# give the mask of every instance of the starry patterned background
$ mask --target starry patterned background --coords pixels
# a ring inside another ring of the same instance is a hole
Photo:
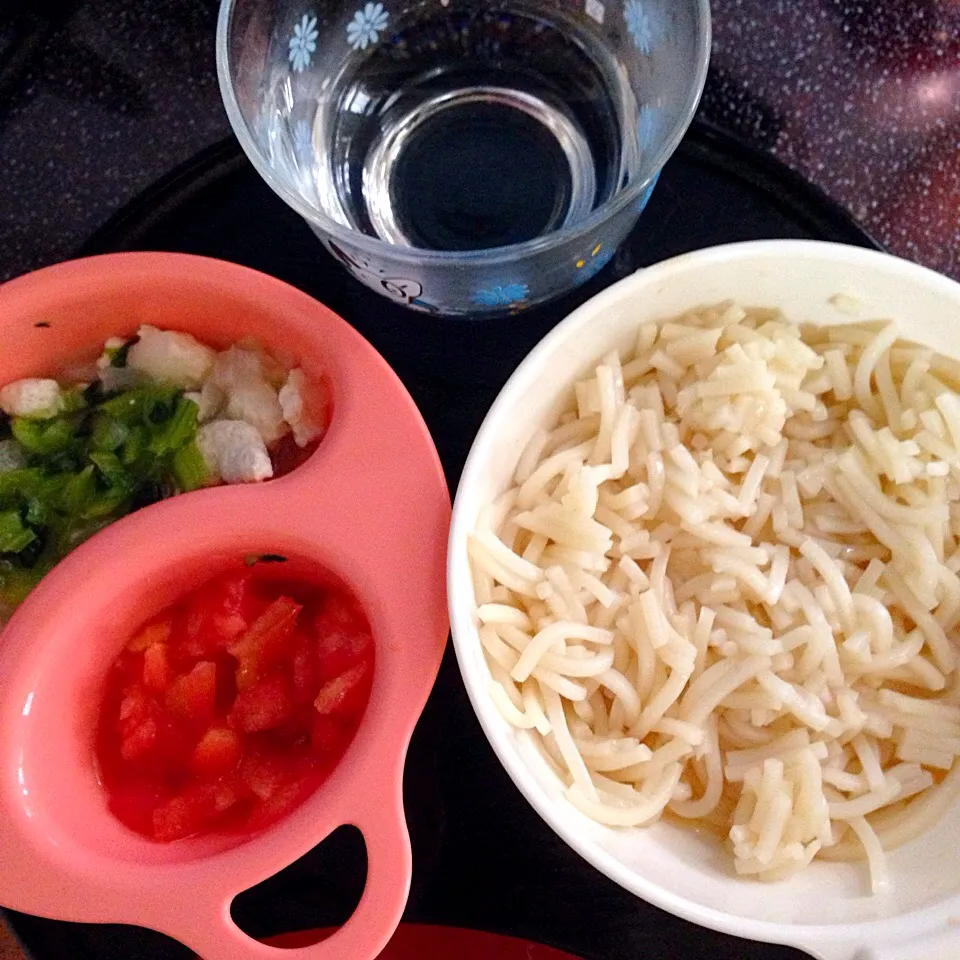
[[[700,115],[737,133],[785,161],[846,206],[863,225],[893,251],[960,278],[960,0],[713,0],[715,38],[712,70]],[[90,233],[135,194],[200,149],[230,133],[219,96],[214,64],[215,3],[205,0],[35,0],[30,4],[10,0],[12,10],[21,5],[28,19],[49,13],[50,26],[33,39],[27,72],[18,75],[12,91],[0,91],[0,279],[70,256]],[[0,43],[14,50],[16,17],[0,13]]]

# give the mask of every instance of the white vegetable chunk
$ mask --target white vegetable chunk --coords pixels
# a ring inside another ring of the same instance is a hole
[[[285,420],[291,427],[295,441],[299,447],[305,447],[323,434],[323,426],[314,420],[307,399],[310,386],[302,369],[296,368],[289,372],[286,381],[279,391],[279,400]]]
[[[219,420],[204,425],[197,431],[196,444],[214,480],[221,480],[228,484],[262,481],[273,476],[272,464],[263,439],[255,427],[246,422],[233,420]]]
[[[216,356],[211,377],[213,383],[223,391],[226,397],[224,412],[226,417],[232,420],[242,420],[254,425],[267,445],[272,444],[288,431],[276,390],[268,380],[260,354],[256,351],[234,346]]]
[[[191,335],[174,331],[162,331],[145,324],[138,331],[139,340],[130,349],[127,356],[127,367],[144,373],[152,379],[168,382],[185,389],[195,389],[200,387],[212,368],[216,354],[212,349],[200,343]]]
[[[0,390],[0,408],[10,416],[40,419],[48,419],[55,416],[62,411],[64,403],[60,387],[56,380],[49,379],[27,378],[11,382]]]

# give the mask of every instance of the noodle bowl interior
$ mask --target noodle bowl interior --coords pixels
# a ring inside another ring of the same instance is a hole
[[[888,886],[884,852],[916,837],[939,818],[960,790],[960,718],[955,639],[960,610],[960,372],[953,362],[901,340],[890,323],[802,327],[774,311],[724,304],[638,328],[633,349],[606,354],[570,391],[558,421],[530,437],[508,490],[481,511],[468,542],[480,637],[490,672],[489,693],[508,723],[528,729],[573,806],[602,824],[625,827],[648,824],[667,814],[724,836],[736,874],[768,881],[785,878],[817,859],[867,859],[874,892]]]

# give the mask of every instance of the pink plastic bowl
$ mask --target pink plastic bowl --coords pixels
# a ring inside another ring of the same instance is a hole
[[[225,346],[246,336],[257,336],[271,352],[299,363],[310,378],[327,377],[333,397],[333,423],[315,454],[294,473],[259,486],[213,488],[164,501],[114,523],[64,559],[22,605],[0,636],[0,905],[61,920],[139,924],[174,936],[207,960],[365,960],[376,956],[399,923],[411,880],[411,851],[402,808],[402,769],[409,738],[436,676],[447,636],[444,572],[450,501],[435,448],[415,405],[387,364],[351,327],[310,297],[272,278],[238,266],[198,257],[149,253],[96,257],[47,268],[0,286],[0,384],[29,375],[55,375],[71,362],[90,356],[108,336],[131,334],[142,323],[187,331],[213,345]],[[139,623],[243,556],[267,552],[288,556],[284,577],[322,579],[332,573],[354,591],[370,618],[377,648],[372,694],[355,739],[331,777],[304,804],[256,836],[212,835],[158,845],[126,829],[110,813],[93,765],[95,724],[108,666]],[[341,824],[354,824],[364,835],[368,859],[367,887],[353,917],[332,938],[312,946],[283,951],[248,938],[230,918],[233,897],[290,864]]]

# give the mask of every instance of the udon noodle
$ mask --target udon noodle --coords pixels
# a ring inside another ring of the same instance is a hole
[[[960,791],[960,714],[954,636],[960,616],[960,376],[951,361],[898,339],[893,325],[799,326],[776,312],[726,304],[639,327],[632,351],[610,353],[572,388],[558,421],[532,436],[517,464],[513,486],[482,510],[468,543],[480,635],[490,672],[489,692],[507,722],[530,731],[573,805],[602,824],[625,827],[649,824],[665,814],[710,826],[727,837],[737,874],[769,881],[786,877],[819,858],[868,860],[873,890],[887,884],[884,852],[926,830]]]

